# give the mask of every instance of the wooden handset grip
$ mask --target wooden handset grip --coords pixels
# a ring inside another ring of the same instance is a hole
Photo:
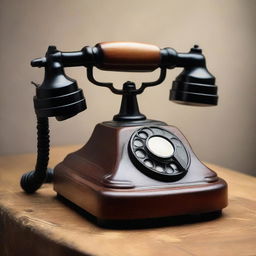
[[[157,46],[142,43],[130,42],[104,42],[96,45],[101,54],[102,58],[101,62],[98,66],[98,68],[103,70],[118,71],[126,71],[143,72],[152,71],[159,67],[161,59],[160,50]]]

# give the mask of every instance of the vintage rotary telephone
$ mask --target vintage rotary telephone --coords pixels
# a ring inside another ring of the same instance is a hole
[[[33,100],[38,122],[38,154],[35,170],[22,175],[21,186],[27,193],[33,193],[45,182],[53,177],[54,190],[62,197],[70,201],[98,219],[107,221],[116,220],[133,220],[157,218],[171,216],[219,212],[227,205],[227,184],[212,171],[200,162],[195,155],[186,139],[178,129],[160,121],[149,120],[139,110],[136,95],[141,93],[148,87],[158,85],[164,81],[167,69],[178,67],[185,68],[173,83],[169,99],[178,103],[204,106],[217,105],[218,98],[215,77],[208,72],[205,59],[201,49],[196,45],[187,53],[178,53],[172,48],[160,49],[153,45],[129,42],[104,42],[92,47],[84,47],[81,51],[73,52],[61,52],[51,45],[43,58],[34,59],[30,64],[34,67],[45,67],[45,73],[44,82],[40,85],[36,85],[36,95]],[[91,137],[85,146],[75,152],[70,154],[60,163],[55,167],[53,173],[47,168],[49,151],[49,135],[48,118],[53,116],[60,121],[67,119],[86,109],[86,104],[82,90],[78,88],[76,81],[64,74],[64,67],[74,67],[83,65],[87,70],[87,77],[93,84],[109,88],[115,94],[123,95],[119,113],[113,117],[112,121],[102,122],[96,126]],[[124,84],[122,90],[115,88],[112,83],[108,83],[96,81],[93,75],[93,67],[103,70],[115,71],[150,72],[160,67],[160,75],[157,81],[144,83],[137,89],[134,83],[129,81]]]

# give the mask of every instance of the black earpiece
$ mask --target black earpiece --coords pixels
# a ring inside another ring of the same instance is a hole
[[[36,88],[36,95],[34,98],[34,103],[35,111],[38,117],[50,117],[55,116],[57,120],[61,121],[69,118],[73,116],[86,109],[86,104],[84,96],[82,90],[78,88],[77,81],[67,76],[64,71],[63,64],[55,55],[59,56],[59,52],[54,46],[50,46],[48,50],[44,59],[45,76],[42,84]],[[31,62],[32,67],[33,66],[37,65],[38,59]]]
[[[184,67],[184,69],[177,77],[173,83],[170,92],[170,100],[178,103],[190,105],[195,105],[206,106],[217,105],[218,99],[217,91],[217,87],[215,84],[215,77],[207,70],[204,56],[201,54],[202,50],[195,45],[188,54],[178,54],[176,60],[178,66]]]

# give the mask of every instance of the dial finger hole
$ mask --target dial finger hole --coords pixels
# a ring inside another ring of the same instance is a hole
[[[154,135],[153,134],[152,130],[148,128],[144,128],[143,131],[143,132],[147,133],[148,136]]]
[[[142,131],[138,133],[138,136],[143,139],[145,139],[149,136],[148,135],[146,132]]]
[[[152,129],[154,133],[154,134],[158,134],[159,135],[163,134],[163,130],[156,128],[152,128]]]
[[[177,165],[173,163],[171,163],[170,166],[173,170],[173,174],[174,173],[179,171]]]
[[[168,174],[172,174],[173,173],[173,169],[169,167],[166,167],[166,171]]]
[[[144,161],[144,163],[147,167],[152,168],[153,168],[154,165],[152,161],[147,159],[147,160]]]
[[[144,151],[142,150],[136,150],[135,154],[136,154],[137,157],[142,159],[145,158],[146,155]]]
[[[143,142],[141,140],[137,139],[136,140],[135,139],[133,143],[134,145],[134,146],[138,147],[142,147],[143,146]]]
[[[155,169],[159,172],[163,173],[164,172],[164,168],[161,166],[156,166]]]

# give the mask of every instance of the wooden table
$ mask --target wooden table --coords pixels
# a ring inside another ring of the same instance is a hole
[[[49,256],[68,255],[102,255],[106,256],[115,255],[129,256],[134,255],[188,256],[195,255],[221,255],[225,256],[232,255],[256,255],[256,178],[210,164],[209,167],[216,170],[218,174],[228,182],[229,188],[229,205],[224,211],[222,217],[210,221],[147,229],[119,230],[104,229],[96,226],[80,214],[58,200],[55,193],[52,189],[52,185],[45,185],[35,195],[27,195],[20,190],[19,180],[22,173],[33,168],[35,161],[35,153],[26,155],[6,156],[0,158],[0,255],[45,255]],[[79,147],[70,147],[54,148],[51,153],[50,167],[61,161],[66,154]]]

